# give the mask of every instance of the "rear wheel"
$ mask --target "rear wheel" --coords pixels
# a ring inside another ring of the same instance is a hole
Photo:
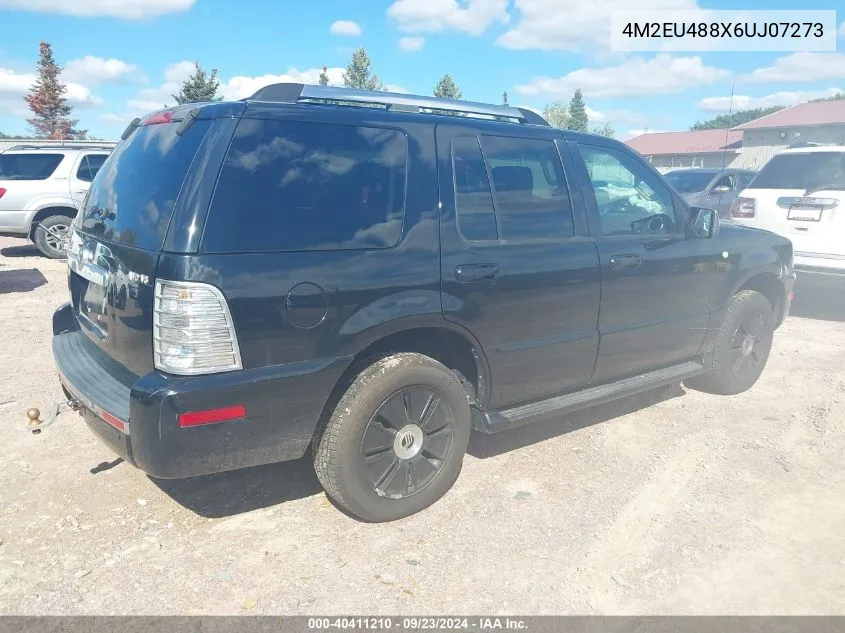
[[[66,253],[72,219],[68,216],[62,215],[53,215],[39,221],[34,231],[33,241],[40,252],[45,256],[52,259],[58,259],[66,257]]]
[[[363,520],[375,522],[395,520],[415,513],[432,504],[449,490],[458,476],[470,434],[470,412],[465,391],[454,373],[440,363],[424,355],[413,353],[401,353],[379,360],[361,372],[340,400],[325,429],[316,441],[314,459],[317,476],[329,496],[350,513]]]
[[[759,378],[767,362],[773,341],[774,317],[770,304],[762,295],[754,291],[744,290],[736,294],[732,299],[714,345],[712,372],[687,382],[691,387],[704,391],[717,394],[730,395],[743,392],[751,388]]]

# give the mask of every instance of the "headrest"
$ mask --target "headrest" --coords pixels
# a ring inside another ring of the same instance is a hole
[[[533,175],[530,168],[517,166],[497,166],[492,171],[492,175],[495,187],[497,192],[520,191],[533,191]]]

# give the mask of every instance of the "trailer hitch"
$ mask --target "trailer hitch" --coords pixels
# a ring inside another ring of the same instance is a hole
[[[64,411],[79,411],[79,404],[71,400],[64,402],[57,402],[48,410],[44,420],[40,420],[41,414],[39,408],[32,408],[27,411],[28,422],[26,427],[34,434],[39,434],[45,428],[53,424],[56,420],[59,414]]]

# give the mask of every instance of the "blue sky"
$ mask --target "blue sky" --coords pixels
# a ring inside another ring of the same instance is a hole
[[[428,95],[443,72],[451,73],[469,100],[498,102],[506,89],[511,104],[537,108],[557,100],[568,101],[575,87],[583,90],[594,126],[609,122],[623,139],[638,131],[685,129],[694,122],[726,112],[733,81],[735,86],[734,108],[789,104],[845,90],[845,14],[840,14],[837,52],[815,53],[706,52],[686,53],[611,53],[609,45],[610,10],[629,8],[629,0],[603,0],[594,4],[577,0],[0,0],[0,132],[28,133],[23,95],[31,83],[40,40],[50,41],[69,85],[68,96],[82,127],[98,137],[115,139],[130,119],[172,101],[169,97],[196,60],[207,68],[218,68],[224,96],[238,99],[275,80],[316,82],[321,65],[329,66],[332,82],[341,82],[341,72],[354,49],[363,45],[370,53],[378,77],[395,89]],[[738,5],[722,0],[639,0],[637,10],[758,8],[753,0]],[[769,0],[765,9],[797,9],[795,1]],[[836,9],[836,0],[819,0],[812,9]]]

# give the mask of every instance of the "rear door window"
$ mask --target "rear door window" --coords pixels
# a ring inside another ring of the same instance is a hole
[[[388,248],[397,244],[401,236],[405,205],[407,161],[407,140],[403,132],[384,128],[278,120],[243,119],[239,124],[220,175],[203,236],[203,249],[207,252],[259,252],[340,249],[373,249]]]
[[[181,136],[176,134],[179,124],[171,123],[141,126],[115,148],[101,168],[102,174],[90,187],[80,221],[81,229],[103,240],[149,250],[161,250],[182,185],[203,139],[213,122],[209,120],[196,120]]]
[[[491,187],[478,140],[475,136],[454,137],[452,144],[452,157],[458,228],[465,239],[471,241],[494,241],[498,239],[498,234]]]
[[[61,162],[64,156],[60,154],[36,154],[0,154],[0,180],[45,180],[53,174]]]

